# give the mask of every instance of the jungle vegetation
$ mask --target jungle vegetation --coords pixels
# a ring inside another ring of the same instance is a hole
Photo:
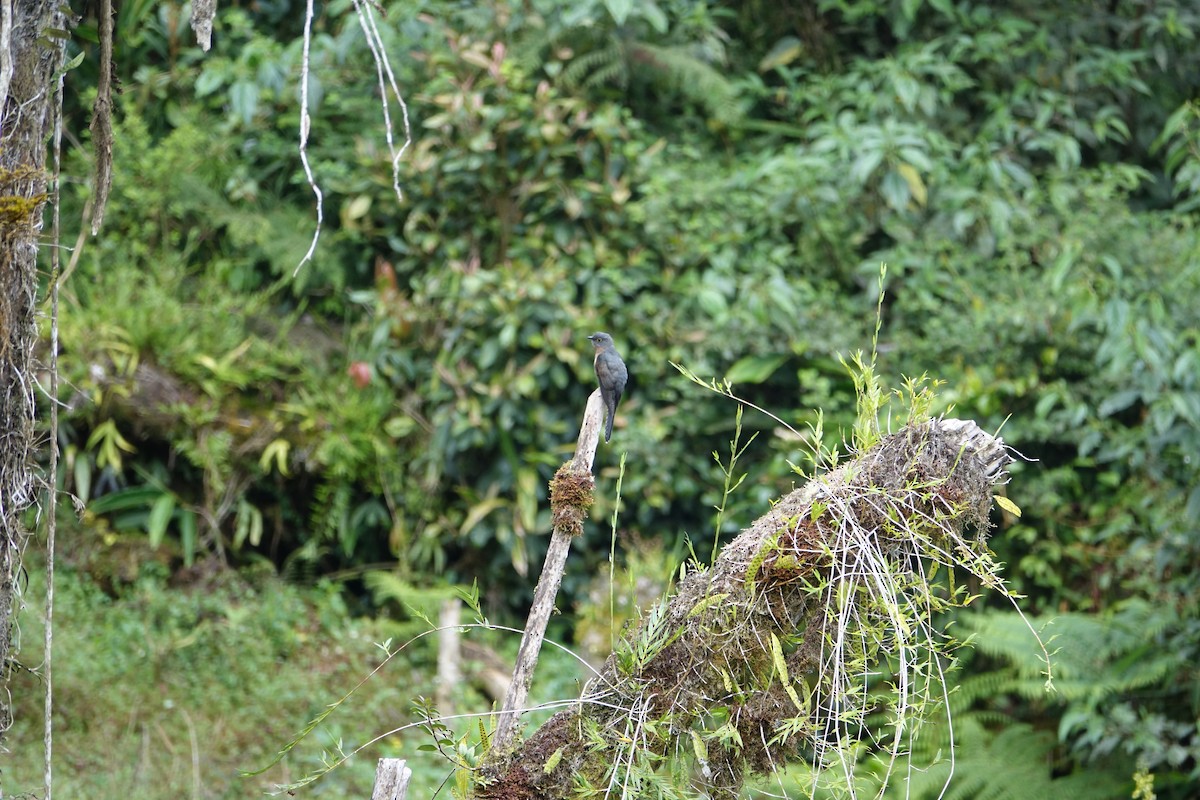
[[[312,632],[361,625],[380,638],[420,627],[407,609],[421,595],[477,585],[488,618],[519,627],[546,546],[548,481],[573,447],[580,412],[594,385],[587,333],[611,331],[632,375],[609,448],[601,448],[591,529],[573,551],[551,636],[578,647],[635,610],[596,585],[615,551],[621,593],[644,581],[661,591],[690,555],[706,556],[814,469],[811,440],[690,381],[672,364],[720,380],[797,431],[823,430],[826,447],[849,441],[857,410],[850,354],[873,348],[887,386],[923,374],[936,384],[935,408],[1000,433],[1019,454],[1007,492],[1022,514],[994,509],[991,551],[1054,656],[1057,692],[1046,693],[1039,647],[1009,603],[989,593],[951,615],[957,636],[972,639],[952,673],[956,760],[948,797],[1192,798],[1200,775],[1200,159],[1200,8],[1187,0],[820,0],[814,3],[696,0],[384,1],[377,20],[413,130],[394,184],[373,60],[349,0],[317,5],[311,50],[309,159],[325,200],[316,255],[297,269],[314,235],[314,198],[297,156],[303,3],[268,0],[219,8],[211,52],[195,47],[183,3],[122,2],[117,12],[114,180],[101,234],[80,237],[60,303],[62,405],[59,430],[65,512],[60,544],[68,610],[132,624],[128,603],[159,612],[161,682],[192,668],[172,655],[200,621],[203,638],[243,624],[275,627],[223,645],[268,665],[304,649],[288,621],[309,602]],[[98,73],[94,18],[83,8],[67,54],[84,56],[66,77],[62,217],[69,233],[84,227],[94,158],[88,127]],[[938,797],[949,765],[935,725],[917,756],[933,766],[887,796]],[[173,613],[215,580],[221,587],[185,625]],[[266,728],[260,762],[303,724]],[[78,635],[128,643],[129,631],[80,623]],[[311,686],[303,702],[318,710],[349,687]],[[358,718],[346,741],[363,741],[394,725]],[[234,780],[197,796],[244,796]]]

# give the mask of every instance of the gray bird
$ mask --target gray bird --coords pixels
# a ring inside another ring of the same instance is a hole
[[[612,337],[606,332],[598,332],[588,337],[595,349],[594,365],[600,388],[602,399],[607,410],[607,419],[605,441],[610,442],[616,408],[624,391],[628,377],[627,368],[620,355],[615,348]]]

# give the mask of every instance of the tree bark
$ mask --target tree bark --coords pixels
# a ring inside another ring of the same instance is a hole
[[[18,605],[22,554],[29,533],[22,524],[23,515],[35,498],[37,483],[34,476],[35,422],[34,348],[36,343],[37,249],[47,188],[46,144],[53,120],[56,75],[63,63],[60,31],[65,27],[58,3],[33,0],[15,0],[10,9],[6,2],[1,42],[8,42],[0,64],[11,71],[0,111],[0,737],[12,720],[7,684],[13,662],[11,653],[13,621]]]
[[[923,562],[963,567],[990,583],[998,580],[984,545],[993,486],[1005,479],[1009,458],[1002,442],[968,422],[942,419],[916,424],[884,439],[852,461],[784,497],[726,547],[710,569],[692,572],[680,583],[673,599],[648,613],[640,628],[617,647],[576,707],[556,714],[508,757],[483,771],[476,798],[564,799],[584,786],[611,796],[645,796],[649,782],[661,779],[663,759],[689,759],[707,797],[738,798],[746,774],[766,772],[798,757],[817,758],[848,736],[860,736],[863,716],[847,722],[846,702],[857,692],[851,684],[883,656],[902,654],[902,664],[939,636],[929,628],[930,591]]]

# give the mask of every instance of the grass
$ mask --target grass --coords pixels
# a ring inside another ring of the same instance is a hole
[[[209,575],[185,587],[172,587],[165,566],[143,561],[137,578],[105,593],[85,570],[65,566],[57,571],[54,676],[54,796],[140,800],[256,797],[316,770],[340,746],[347,752],[385,731],[413,722],[413,699],[434,694],[435,638],[430,636],[394,660],[280,762],[261,775],[245,778],[239,772],[264,767],[308,722],[362,679],[384,656],[375,643],[395,635],[396,622],[350,615],[335,585],[301,589],[272,577],[251,578],[229,571]],[[414,768],[412,797],[431,797],[451,769],[439,756],[417,750],[429,741],[416,729],[384,739],[319,781],[298,791],[298,797],[369,797],[378,756],[404,756]],[[17,717],[0,753],[0,794],[9,797],[42,797],[43,684],[37,675],[21,670],[10,685]],[[42,662],[44,577],[38,565],[29,564],[28,608],[21,614],[21,663],[36,670]],[[487,711],[487,702],[465,687],[459,703],[467,710]]]

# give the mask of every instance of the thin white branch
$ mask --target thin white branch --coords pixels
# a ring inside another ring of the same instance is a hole
[[[10,83],[14,68],[11,44],[11,30],[13,22],[13,5],[12,0],[0,0],[0,115],[7,101]]]
[[[43,787],[45,800],[52,800],[53,782],[52,761],[53,739],[53,684],[52,661],[54,625],[56,537],[57,527],[57,485],[60,455],[58,439],[59,409],[59,289],[57,280],[51,280],[49,286],[51,309],[50,315],[49,392],[51,400],[49,415],[49,462],[47,482],[46,553],[46,591],[44,615],[44,697],[43,742],[44,746]],[[59,243],[61,235],[61,156],[64,74],[57,69],[53,107],[52,239],[55,245],[50,254],[52,273],[56,279],[61,270]],[[65,58],[65,46],[60,44],[54,53],[60,65]],[[5,15],[12,12],[6,1]]]
[[[301,82],[301,110],[299,144],[300,157],[309,185],[316,197],[316,226],[310,247],[293,272],[295,278],[302,266],[313,258],[323,223],[323,194],[316,181],[308,159],[307,150],[308,138],[311,126],[311,120],[309,114],[309,94],[310,50],[312,35],[312,25],[314,14],[314,0],[307,0],[304,30]]]
[[[404,153],[411,144],[411,130],[407,105],[400,92],[381,37],[378,30],[369,0],[354,0],[354,5],[365,37],[375,60],[387,143],[391,159],[393,179],[393,189],[398,200],[403,202],[403,193],[399,183],[399,163]],[[388,85],[401,109],[404,127],[405,141],[402,147],[397,151],[394,145],[393,130],[389,109]],[[386,72],[387,86],[383,81]]]

